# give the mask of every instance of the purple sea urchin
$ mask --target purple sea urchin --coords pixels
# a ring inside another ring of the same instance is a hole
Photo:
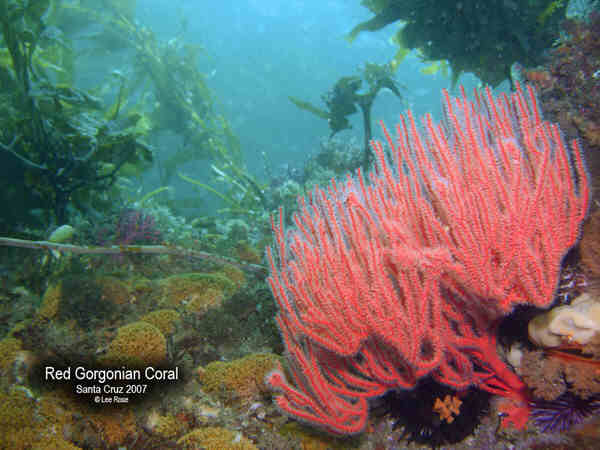
[[[377,414],[387,414],[394,423],[393,427],[401,432],[400,436],[402,448],[406,448],[406,443],[411,442],[433,448],[437,448],[461,442],[467,437],[471,435],[479,424],[482,417],[488,413],[490,393],[472,388],[459,393],[449,387],[438,383],[430,378],[425,378],[412,391],[390,391],[378,399]],[[448,396],[460,396],[461,401],[460,412],[454,416],[452,421],[443,420],[438,412],[433,409],[437,398],[444,398]]]
[[[600,413],[600,396],[598,395],[585,399],[568,392],[555,399],[550,401],[544,400],[536,400],[531,402],[531,418],[536,426],[537,426],[544,432],[561,432],[569,430],[571,427],[580,423],[587,417]]]

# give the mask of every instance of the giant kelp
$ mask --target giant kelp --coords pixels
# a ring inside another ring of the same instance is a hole
[[[349,116],[360,110],[362,114],[364,133],[364,167],[367,168],[372,161],[372,155],[369,144],[372,137],[371,118],[371,108],[376,97],[381,90],[387,89],[402,100],[401,85],[394,79],[392,64],[384,64],[366,63],[358,75],[341,77],[329,91],[322,95],[322,99],[326,106],[326,110],[321,109],[306,101],[290,96],[289,99],[299,108],[310,112],[328,121],[331,132],[330,137],[343,130],[351,128]],[[363,81],[366,81],[367,88],[363,90]]]
[[[5,204],[20,205],[5,217],[9,220],[26,220],[28,209],[39,208],[45,213],[44,222],[61,222],[66,219],[68,205],[80,208],[101,200],[101,193],[114,183],[120,169],[127,163],[136,165],[152,159],[151,150],[142,142],[143,131],[136,127],[141,116],[135,114],[107,119],[103,118],[102,101],[72,84],[74,63],[71,42],[54,21],[55,2],[49,1],[0,0],[0,76],[2,83],[0,90],[0,158],[5,169],[0,194]]]
[[[454,82],[462,72],[473,72],[483,81],[494,86],[506,79],[511,79],[510,70],[513,63],[518,62],[525,66],[533,66],[539,63],[544,50],[548,49],[559,35],[558,24],[564,18],[568,2],[561,0],[533,0],[525,2],[498,0],[485,1],[477,0],[449,1],[427,0],[363,0],[362,4],[376,15],[372,18],[359,24],[351,31],[349,38],[354,39],[360,32],[378,30],[399,20],[401,26],[394,39],[400,47],[396,59],[406,56],[408,49],[417,49],[424,59],[433,61],[447,60],[452,68]]]
[[[240,145],[226,119],[214,110],[212,95],[199,68],[202,47],[184,42],[185,21],[176,37],[162,42],[151,30],[133,20],[134,0],[107,0],[100,2],[88,0],[0,0],[1,25],[0,42],[0,129],[0,157],[4,171],[0,193],[3,202],[21,205],[5,217],[7,229],[16,223],[32,223],[31,210],[38,210],[43,214],[38,224],[60,223],[67,219],[68,211],[88,209],[103,212],[120,193],[113,186],[121,176],[140,176],[157,153],[162,186],[166,186],[179,165],[191,160],[210,159],[242,167]],[[81,88],[82,73],[100,62],[103,72],[93,74],[84,73],[92,87]],[[177,137],[175,149],[161,147],[161,135]],[[105,67],[117,67],[111,71]]]

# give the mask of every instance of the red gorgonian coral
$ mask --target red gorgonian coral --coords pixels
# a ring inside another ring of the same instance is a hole
[[[528,417],[526,385],[502,362],[496,351],[496,324],[520,302],[546,307],[552,300],[564,254],[577,240],[580,224],[588,208],[589,189],[580,150],[574,141],[569,153],[556,126],[542,120],[532,88],[526,94],[518,87],[514,94],[494,99],[488,90],[474,102],[444,94],[445,115],[442,125],[435,125],[429,115],[423,119],[424,130],[419,131],[410,111],[397,127],[398,137],[394,140],[384,129],[390,149],[389,156],[378,141],[372,144],[379,161],[366,182],[361,172],[342,183],[332,182],[327,192],[317,187],[308,199],[300,198],[300,212],[293,217],[296,227],[285,234],[280,212],[279,225],[273,224],[277,243],[277,258],[269,251],[271,270],[269,281],[279,308],[277,319],[286,347],[293,383],[288,382],[280,369],[266,378],[271,387],[280,392],[275,401],[283,411],[299,419],[340,434],[360,432],[366,426],[368,399],[395,388],[412,388],[420,378],[429,375],[439,382],[460,389],[473,385],[507,398],[507,420],[522,428]]]

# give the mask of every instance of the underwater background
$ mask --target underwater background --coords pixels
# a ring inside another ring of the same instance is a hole
[[[600,2],[594,0],[464,1],[417,0],[255,0],[228,2],[189,0],[0,0],[0,401],[0,449],[402,449],[406,448],[491,449],[593,449],[600,443],[600,219],[596,189],[600,173]]]

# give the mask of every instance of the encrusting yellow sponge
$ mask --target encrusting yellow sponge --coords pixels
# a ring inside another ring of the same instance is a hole
[[[543,347],[556,347],[567,342],[586,345],[600,329],[600,300],[585,292],[568,305],[556,307],[547,312],[540,315],[531,320],[528,326],[529,337],[532,342]]]

